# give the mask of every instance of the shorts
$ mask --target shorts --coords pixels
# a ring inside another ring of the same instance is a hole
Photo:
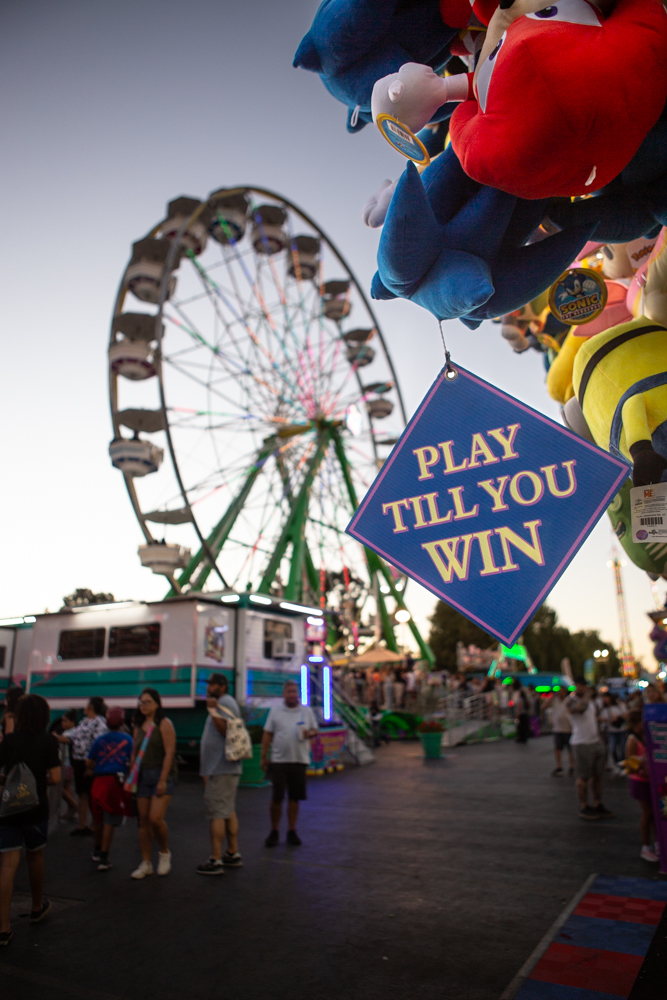
[[[72,764],[74,775],[75,789],[78,794],[84,794],[89,795],[92,787],[93,776],[85,774],[85,760],[73,759]]]
[[[634,778],[630,778],[629,783],[629,789],[631,797],[638,801],[651,803],[652,799],[650,785],[649,781],[644,781]]]
[[[138,798],[150,798],[157,795],[156,788],[160,779],[161,771],[159,766],[154,768],[145,768],[140,771],[136,796]],[[169,774],[167,778],[165,795],[173,795],[175,791],[175,781],[173,775]]]
[[[589,744],[576,744],[572,746],[574,754],[576,777],[586,780],[596,777],[602,777],[605,769],[607,756],[606,748],[601,741]]]
[[[204,793],[204,800],[207,819],[212,820],[217,819],[228,820],[236,811],[236,793],[240,774],[218,774],[207,777]]]
[[[570,744],[571,732],[554,732],[554,743],[556,751],[561,751],[566,748],[569,748]]]
[[[293,762],[287,763],[272,763],[269,770],[269,774],[273,787],[272,802],[283,802],[286,789],[289,801],[300,801],[306,799],[306,771],[307,765]]]
[[[48,831],[48,819],[39,823],[22,825],[0,825],[0,854],[25,847],[27,851],[33,852],[43,849],[47,841]]]

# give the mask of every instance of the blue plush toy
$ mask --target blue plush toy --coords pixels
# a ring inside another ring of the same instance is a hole
[[[459,318],[473,330],[485,319],[509,313],[535,298],[558,278],[589,239],[594,226],[577,225],[526,246],[526,242],[538,228],[545,217],[548,201],[527,201],[472,181],[462,169],[451,146],[420,175],[410,162],[397,185],[388,210],[378,252],[378,271],[373,280],[372,296],[379,299],[406,297],[432,312],[439,319]]]
[[[483,320],[512,312],[542,293],[568,268],[588,239],[609,243],[620,243],[656,234],[667,221],[667,116],[660,119],[624,172],[595,197],[572,202],[568,199],[525,200],[473,182],[464,172],[451,146],[419,175],[411,162],[399,181],[388,208],[378,253],[378,270],[372,284],[372,297],[383,299],[405,296],[430,311],[439,319],[459,318],[472,329]],[[526,246],[544,221],[548,219],[559,232]]]
[[[294,66],[319,73],[328,91],[348,107],[347,131],[356,132],[372,121],[371,108],[371,94],[376,80],[398,71],[405,62],[418,62],[439,71],[450,59],[449,45],[460,29],[443,23],[438,0],[353,0],[324,0],[317,12],[310,30],[301,41],[294,59]],[[431,119],[436,122],[450,116],[457,104],[448,104]]]

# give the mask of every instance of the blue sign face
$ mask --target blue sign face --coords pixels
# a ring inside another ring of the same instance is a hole
[[[628,475],[630,467],[457,365],[458,378],[449,379],[443,370],[408,425],[348,527],[347,532],[503,642],[511,645],[564,571]]]

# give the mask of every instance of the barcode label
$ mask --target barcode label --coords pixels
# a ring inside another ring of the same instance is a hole
[[[663,518],[658,516],[651,517],[640,517],[640,524],[643,526],[654,526],[663,524]]]

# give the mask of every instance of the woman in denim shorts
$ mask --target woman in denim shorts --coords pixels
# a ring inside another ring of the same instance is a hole
[[[136,797],[139,822],[139,844],[143,860],[131,875],[132,879],[142,879],[153,874],[152,855],[153,838],[158,842],[158,856],[157,875],[167,875],[171,869],[171,854],[168,844],[168,829],[165,819],[167,808],[175,790],[176,768],[175,754],[176,748],[176,736],[173,724],[164,714],[159,693],[153,688],[145,688],[140,695],[137,712],[134,719],[134,747],[131,765],[143,746],[146,735],[151,732],[141,760]]]

